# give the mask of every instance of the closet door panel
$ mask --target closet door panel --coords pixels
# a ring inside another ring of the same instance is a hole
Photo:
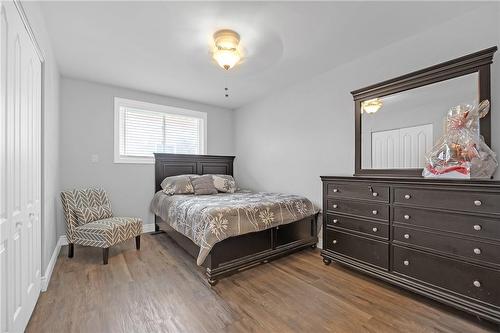
[[[8,299],[7,272],[8,272],[7,261],[7,249],[9,237],[11,233],[7,217],[7,148],[6,144],[7,140],[7,32],[8,24],[3,4],[0,3],[0,308],[2,311],[0,314],[0,332],[7,332],[7,318],[5,310],[7,309]]]
[[[0,178],[2,198],[0,200],[0,285],[1,305],[0,326],[3,332],[20,332],[24,330],[38,298],[40,290],[41,266],[40,188],[41,170],[40,158],[41,140],[41,62],[14,2],[3,0],[0,4],[2,10],[1,31],[2,36],[0,60],[2,74],[0,83],[1,105],[0,127],[2,126],[0,150],[2,157]]]

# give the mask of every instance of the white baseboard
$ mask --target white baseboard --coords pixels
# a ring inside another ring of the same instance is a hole
[[[143,233],[145,233],[154,232],[155,230],[155,224],[153,223],[149,223],[147,224],[143,224]]]
[[[41,278],[41,291],[44,292],[47,290],[53,270],[60,252],[62,246],[68,245],[68,241],[66,235],[64,235],[59,237],[59,238],[48,265],[44,275]],[[154,223],[143,224],[143,233],[147,233],[155,231],[155,227]]]
[[[61,236],[60,235],[59,241],[61,244],[61,246],[69,245],[68,244],[67,236],[65,235]]]
[[[41,278],[41,291],[44,292],[47,290],[53,270],[60,252],[61,247],[68,244],[66,236],[60,236],[57,243],[45,272],[45,273]]]

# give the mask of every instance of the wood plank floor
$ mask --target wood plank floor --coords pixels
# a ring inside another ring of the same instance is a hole
[[[208,286],[201,270],[190,257],[164,234],[143,236],[141,251],[135,251],[133,240],[110,249],[109,266],[101,265],[101,249],[75,247],[75,258],[66,258],[67,247],[63,248],[56,264],[48,290],[41,295],[26,332],[281,332],[488,332],[496,330],[497,326],[423,298],[387,285],[337,265],[324,266],[317,250],[305,250],[270,263],[258,266],[222,280],[213,289]]]

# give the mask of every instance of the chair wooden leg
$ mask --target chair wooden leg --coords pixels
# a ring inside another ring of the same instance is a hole
[[[69,243],[68,246],[68,256],[69,258],[73,258],[74,254],[74,245],[73,243]]]
[[[109,248],[103,248],[103,264],[106,265],[108,264]]]
[[[139,250],[140,250],[140,235],[138,237],[137,235],[135,239],[136,245],[136,249]]]

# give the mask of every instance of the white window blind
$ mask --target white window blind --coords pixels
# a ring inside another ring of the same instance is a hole
[[[204,153],[206,114],[201,112],[121,99],[116,98],[115,103],[115,133],[115,142],[115,158],[115,162],[148,163],[153,163],[153,153],[202,154]]]

